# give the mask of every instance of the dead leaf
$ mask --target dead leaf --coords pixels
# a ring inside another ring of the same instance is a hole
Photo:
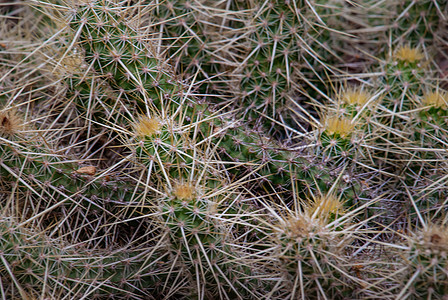
[[[87,167],[82,167],[74,172],[74,173],[81,174],[91,175],[92,176],[96,174],[96,167],[92,166],[85,166]]]

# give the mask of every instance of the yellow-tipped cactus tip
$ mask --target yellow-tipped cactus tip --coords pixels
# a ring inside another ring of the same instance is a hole
[[[437,108],[447,109],[448,107],[448,94],[447,92],[437,91],[436,91],[425,94],[422,100],[422,104],[426,106],[433,106]]]
[[[183,200],[193,199],[195,195],[195,188],[189,183],[180,183],[174,186],[173,193],[176,198]]]
[[[359,105],[361,106],[365,104],[371,99],[371,94],[363,90],[351,88],[343,92],[341,96],[341,100],[346,104],[351,105]]]
[[[140,137],[151,136],[158,133],[161,127],[161,124],[159,120],[155,118],[151,118],[146,116],[141,116],[138,120],[136,124],[134,126],[135,133]]]
[[[2,135],[11,136],[19,133],[23,128],[24,127],[23,120],[17,113],[16,111],[12,110],[6,111],[8,110],[1,110],[0,113],[0,134]]]
[[[410,63],[418,62],[424,58],[424,54],[417,48],[413,48],[409,46],[403,46],[399,48],[395,51],[394,58],[399,60],[402,61]]]
[[[353,131],[355,126],[354,125],[351,120],[345,117],[330,116],[326,119],[325,126],[325,132],[329,135],[333,135],[337,134],[341,137],[346,137],[350,136]]]

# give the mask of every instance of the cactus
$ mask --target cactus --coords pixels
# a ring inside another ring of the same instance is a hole
[[[0,221],[0,245],[1,251],[0,256],[2,291],[6,297],[26,299],[43,296],[54,298],[70,296],[75,298],[88,295],[96,299],[106,296],[116,296],[117,299],[126,297],[126,295],[135,296],[134,292],[143,293],[149,296],[153,293],[151,287],[155,286],[155,280],[159,279],[152,275],[151,265],[141,266],[145,256],[151,251],[143,251],[130,254],[125,251],[90,251],[81,247],[74,249],[57,240],[48,238],[41,232],[21,227],[15,219],[9,217],[1,216]]]
[[[187,296],[201,298],[212,298],[229,299],[244,298],[251,294],[251,287],[249,279],[254,270],[247,266],[245,261],[237,259],[245,254],[235,246],[236,239],[233,235],[237,224],[245,224],[240,219],[241,214],[232,196],[222,194],[228,190],[211,189],[203,186],[198,182],[194,184],[183,179],[171,182],[172,187],[167,196],[158,201],[159,214],[155,221],[163,227],[162,231],[167,238],[165,250],[173,256],[173,269],[180,268],[180,274],[168,279],[169,285],[176,286],[181,281],[188,281],[187,285],[183,292]],[[207,177],[204,183],[210,186],[214,179]],[[243,214],[247,215],[250,212],[246,210]],[[232,207],[227,206],[232,202]]]
[[[408,244],[403,253],[404,260],[402,269],[400,269],[400,279],[402,280],[396,298],[417,299],[425,298],[428,299],[439,299],[447,294],[447,275],[444,271],[447,263],[446,253],[447,239],[447,229],[445,225],[427,223],[423,228],[405,236]]]
[[[279,124],[296,127],[295,121],[290,117],[289,110],[294,110],[301,95],[316,97],[322,96],[312,89],[324,90],[329,76],[339,71],[334,66],[338,63],[343,64],[344,56],[358,54],[346,53],[341,44],[345,45],[349,39],[352,44],[356,35],[359,40],[361,34],[343,35],[342,30],[375,32],[365,24],[361,24],[356,18],[356,13],[364,19],[372,4],[367,1],[356,5],[362,8],[357,10],[348,1],[340,0],[324,1],[267,1],[256,1],[244,3],[229,1],[226,8],[218,10],[207,1],[200,1],[200,10],[196,2],[168,1],[157,7],[155,17],[164,33],[163,38],[168,41],[170,51],[176,62],[182,61],[181,68],[187,70],[192,66],[200,69],[199,76],[213,77],[208,87],[208,92],[221,94],[217,101],[226,103],[233,102],[241,112],[240,117],[254,121],[256,125],[281,133],[285,131]],[[191,35],[190,39],[178,37],[183,35]],[[187,13],[177,17],[180,10]],[[341,17],[347,22],[340,22]],[[174,51],[179,48],[185,51]],[[305,87],[313,87],[305,91]]]
[[[197,82],[201,82],[204,80],[209,80],[221,72],[223,72],[222,65],[225,64],[225,58],[220,56],[222,52],[221,47],[228,47],[225,43],[225,36],[232,34],[235,24],[230,28],[226,25],[232,20],[236,20],[231,15],[234,11],[225,9],[230,4],[224,5],[223,3],[211,1],[199,1],[169,0],[158,4],[154,9],[153,22],[158,27],[154,30],[161,33],[161,37],[164,41],[171,60],[174,66],[187,77],[195,77]],[[206,91],[207,87],[200,90]]]
[[[395,11],[396,18],[394,18],[392,25],[392,33],[394,41],[399,43],[408,42],[415,44],[425,44],[429,46],[436,41],[435,35],[439,35],[437,31],[443,29],[443,24],[447,22],[446,13],[448,8],[444,2],[445,1],[433,0],[424,0],[420,1],[408,0],[400,0],[392,4],[392,11]]]
[[[412,199],[406,192],[401,196],[410,214],[416,221],[420,222],[418,215],[424,212],[436,211],[440,208],[443,191],[433,192],[428,193],[428,186],[437,181],[430,170],[431,153],[435,153],[438,146],[431,144],[427,138],[423,145],[420,134],[422,126],[426,127],[423,116],[427,114],[426,109],[422,109],[421,100],[429,86],[432,74],[423,52],[416,47],[402,46],[395,50],[385,70],[384,82],[387,88],[387,92],[381,102],[381,107],[384,111],[378,121],[386,125],[384,138],[388,141],[384,145],[384,163],[390,165],[389,169],[395,168],[395,174],[402,179],[396,181],[399,190],[407,189],[412,191]],[[439,132],[432,139],[438,140],[442,137]],[[418,209],[413,203],[418,198]],[[436,205],[434,210],[428,206]],[[417,126],[418,120],[422,120]],[[427,147],[428,151],[422,150]]]
[[[93,222],[98,224],[112,222],[121,216],[117,212],[117,206],[137,201],[138,197],[132,196],[140,189],[131,182],[115,175],[103,174],[102,178],[94,178],[99,175],[95,166],[83,166],[56,153],[54,149],[48,148],[48,141],[32,132],[31,125],[25,124],[22,116],[13,110],[4,108],[0,112],[0,135],[1,141],[0,148],[3,154],[0,164],[0,182],[3,192],[8,195],[15,195],[20,202],[11,205],[20,207],[24,218],[36,219],[48,224],[57,224],[66,230],[68,235],[71,230],[72,222],[77,224],[81,229],[72,237],[88,240],[96,236],[106,235],[109,229],[105,228],[100,230],[94,227]],[[106,213],[102,217],[98,217],[101,212]]]
[[[408,167],[404,166],[397,166],[397,161],[404,162],[410,153],[404,150],[407,146],[411,137],[408,128],[409,120],[417,106],[416,98],[423,93],[422,84],[430,74],[424,60],[424,54],[417,48],[409,46],[400,46],[381,64],[382,74],[375,83],[379,90],[384,89],[385,93],[381,95],[381,101],[379,101],[375,112],[371,115],[370,120],[371,128],[379,137],[376,141],[377,152],[380,151],[382,159],[378,167],[387,170],[392,168],[397,172],[394,174],[400,174]]]
[[[435,89],[428,87],[422,97],[417,98],[417,104],[419,108],[412,116],[412,122],[410,122],[415,129],[412,133],[412,151],[416,158],[412,162],[412,172],[408,172],[411,178],[409,186],[413,190],[415,206],[411,207],[411,215],[417,216],[420,214],[426,217],[434,220],[440,218],[440,214],[446,210],[446,205],[445,200],[447,192],[443,178],[438,170],[445,169],[445,147],[447,140],[445,127],[446,111],[446,92],[439,88]]]
[[[147,45],[138,39],[138,32],[121,21],[120,16],[115,14],[111,8],[100,9],[93,4],[89,6],[79,7],[69,25],[76,30],[79,25],[81,29],[80,34],[81,39],[79,45],[85,48],[85,58],[88,63],[93,65],[97,72],[109,74],[106,79],[113,89],[120,91],[130,99],[135,99],[137,103],[150,105],[150,114],[155,117],[143,117],[153,120],[157,119],[166,123],[166,129],[158,131],[152,139],[145,138],[144,149],[138,145],[137,152],[146,151],[145,156],[150,158],[155,156],[155,149],[161,147],[166,149],[161,152],[160,162],[176,166],[191,163],[192,149],[185,151],[184,147],[200,142],[204,137],[217,136],[221,139],[220,145],[231,158],[245,162],[266,164],[266,168],[261,170],[261,175],[273,179],[284,185],[290,180],[286,177],[275,176],[279,170],[305,181],[310,186],[315,186],[315,180],[325,169],[317,170],[313,167],[308,167],[304,174],[299,168],[291,167],[288,157],[292,156],[286,152],[272,149],[278,147],[267,138],[255,138],[254,134],[246,135],[237,128],[233,121],[214,117],[205,106],[183,92],[184,88],[164,63],[159,63],[159,60]],[[292,164],[309,164],[299,157],[294,157]],[[187,127],[177,132],[187,132],[180,135],[172,131],[182,125]],[[169,151],[180,153],[183,158],[173,158]],[[324,178],[319,185],[324,189],[326,185]],[[116,26],[111,28],[105,25],[110,23]],[[115,35],[122,36],[122,39],[114,39]],[[193,125],[199,129],[197,133],[193,130]],[[212,132],[210,128],[218,131],[219,135]],[[218,140],[212,139],[211,143],[216,144]],[[192,140],[186,143],[189,134]],[[170,174],[176,177],[180,174]],[[148,74],[145,70],[152,70]],[[103,36],[110,37],[104,40]]]
[[[441,89],[437,89],[429,92],[425,92],[420,101],[419,105],[422,109],[418,112],[418,116],[416,120],[415,140],[419,146],[426,147],[433,149],[442,149],[446,141],[446,133],[444,127],[444,122],[447,116],[447,105],[448,97],[447,92]],[[431,155],[431,152],[428,152],[429,157],[433,157],[436,155]]]
[[[349,275],[351,266],[348,249],[356,233],[360,233],[360,229],[364,221],[357,223],[354,219],[361,209],[349,211],[346,207],[344,201],[331,194],[317,196],[311,200],[300,209],[291,209],[280,206],[276,211],[273,207],[269,210],[276,212],[269,214],[272,219],[263,220],[261,226],[267,234],[263,239],[266,249],[270,251],[269,255],[272,277],[279,277],[280,281],[273,293],[278,299],[287,298],[316,299],[325,298],[332,299],[353,298],[358,296],[366,282],[355,276]]]

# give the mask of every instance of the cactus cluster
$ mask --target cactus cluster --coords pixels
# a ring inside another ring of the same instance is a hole
[[[415,299],[424,297],[437,299],[447,294],[447,279],[446,274],[442,271],[446,266],[446,248],[447,236],[446,225],[426,224],[425,228],[419,230],[419,231],[408,236],[409,244],[406,250],[403,274],[403,284],[401,288],[399,296]]]
[[[448,4],[437,0],[387,2],[335,0],[283,1],[192,1],[37,0],[0,7],[6,18],[0,20],[0,294],[5,298],[169,299],[439,299],[446,296],[447,194],[446,160],[448,101],[443,65]]]

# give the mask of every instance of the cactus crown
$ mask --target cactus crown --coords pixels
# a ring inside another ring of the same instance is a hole
[[[319,196],[313,199],[307,209],[307,214],[316,218],[322,219],[324,220],[331,216],[339,215],[343,214],[344,207],[343,209],[344,202],[332,194],[327,195]]]
[[[448,247],[448,231],[446,226],[432,225],[421,232],[421,243],[424,248],[431,251],[447,251]]]
[[[341,101],[346,104],[349,105],[359,105],[361,106],[367,103],[372,97],[372,95],[368,92],[362,89],[358,88],[349,88],[341,94]]]
[[[24,129],[24,121],[19,115],[16,110],[8,110],[4,109],[0,111],[0,135],[8,136],[12,136],[17,134],[22,130]]]
[[[190,200],[194,198],[195,196],[195,190],[194,186],[190,183],[186,182],[182,182],[177,184],[176,184],[173,189],[173,195],[177,198],[181,200]]]
[[[411,47],[409,46],[402,46],[396,50],[394,54],[394,58],[401,61],[409,63],[413,63],[421,61],[424,57],[424,55],[420,49]]]
[[[325,121],[325,132],[330,135],[338,135],[341,137],[349,137],[352,133],[353,130],[355,126],[355,124],[353,124],[351,120],[343,116],[340,117],[336,116],[328,116]]]
[[[447,109],[448,107],[448,93],[444,91],[440,91],[438,90],[436,91],[430,92],[425,94],[422,99],[422,104],[426,106],[432,106],[438,108]]]
[[[153,118],[146,116],[140,116],[137,121],[134,125],[134,130],[137,136],[141,137],[152,136],[158,133],[161,128],[161,124],[160,122],[157,118]]]

